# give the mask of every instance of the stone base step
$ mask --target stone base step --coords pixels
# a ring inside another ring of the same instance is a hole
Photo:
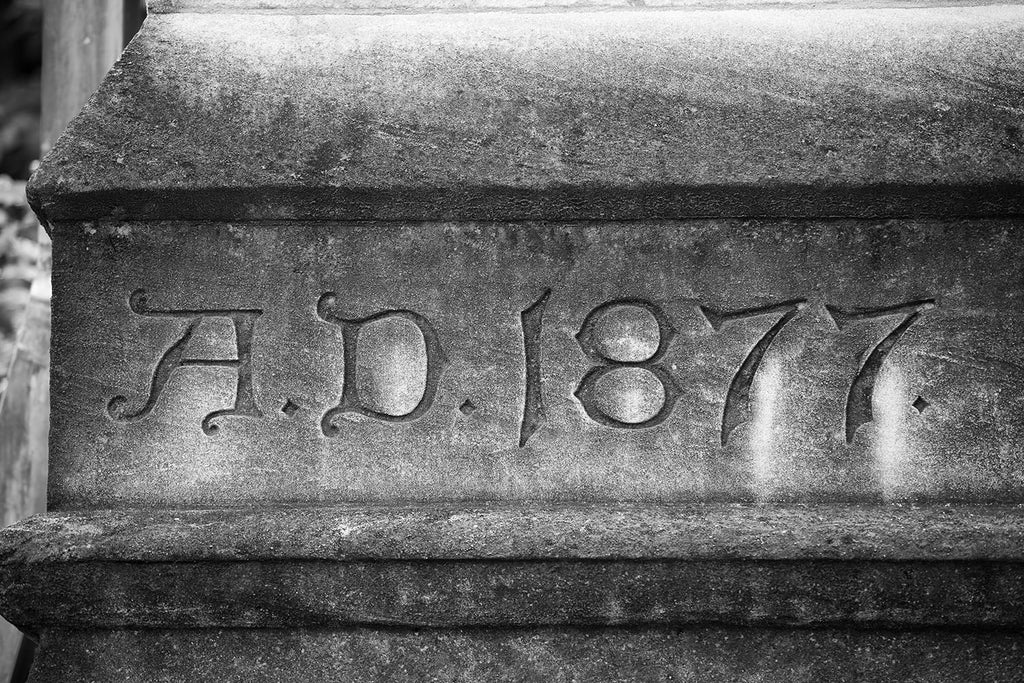
[[[463,628],[736,625],[856,626],[888,628],[1024,627],[1024,507],[910,507],[604,506],[539,506],[533,510],[511,505],[462,507],[423,504],[386,507],[351,506],[249,510],[104,511],[40,515],[0,533],[0,612],[27,631],[55,628],[338,627],[367,626]]]
[[[226,683],[337,681],[467,681],[591,681],[612,682],[665,681],[702,683],[860,681],[1017,682],[1024,667],[1024,644],[1019,633],[934,630],[875,632],[841,629],[777,629],[712,627],[696,629],[628,629],[622,628],[521,630],[463,629],[229,630],[212,629],[95,631],[86,633],[57,630],[45,633],[31,682],[84,681],[215,681]]]

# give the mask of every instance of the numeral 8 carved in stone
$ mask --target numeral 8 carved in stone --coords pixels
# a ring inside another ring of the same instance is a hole
[[[662,309],[649,301],[638,299],[620,299],[608,302],[592,310],[584,320],[576,338],[582,351],[598,365],[590,369],[581,380],[574,393],[589,417],[602,425],[626,429],[635,429],[653,427],[665,421],[671,414],[680,393],[680,388],[676,381],[659,361],[663,358],[677,332]],[[639,422],[627,422],[611,416],[600,407],[596,398],[600,380],[607,375],[622,369],[634,369],[650,373],[660,383],[664,393],[661,408],[652,416]],[[656,321],[658,332],[658,345],[648,357],[637,360],[614,357],[615,352],[602,343],[597,332],[601,319],[614,310],[623,307],[634,307],[647,311]]]

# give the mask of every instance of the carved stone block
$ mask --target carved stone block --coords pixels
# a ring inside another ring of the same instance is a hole
[[[1024,307],[1024,284],[1019,275],[1024,249],[1012,220],[717,220],[661,222],[412,224],[103,222],[59,225],[54,314],[76,323],[57,330],[54,347],[54,393],[71,408],[54,413],[51,503],[56,509],[410,500],[507,500],[693,502],[1021,502],[1024,496]]]
[[[772,8],[688,0],[577,2],[548,7],[544,0],[212,0],[160,0],[138,37],[30,183],[31,201],[55,238],[50,512],[0,532],[0,613],[42,638],[34,682],[169,680],[847,680],[1012,681],[1019,677],[1024,606],[1024,145],[1023,141],[1024,7],[791,1]]]

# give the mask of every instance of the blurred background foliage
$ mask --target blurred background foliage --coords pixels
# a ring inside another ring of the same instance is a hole
[[[40,123],[42,44],[42,0],[0,0],[0,174],[18,180],[27,180],[32,164],[38,157],[40,146]]]
[[[25,184],[41,151],[41,96],[43,0],[0,0],[0,475],[5,492],[0,507],[4,525],[38,509],[45,491],[36,491],[31,476],[24,476],[26,461],[39,472],[35,478],[45,477],[45,446],[32,450],[29,432],[33,427],[40,436],[47,427],[47,391],[40,385],[49,377],[44,365],[34,360],[45,357],[49,315],[49,241],[26,202]],[[0,678],[12,681],[26,680],[34,648],[14,627],[0,620]],[[23,353],[23,346],[36,346],[28,353]]]
[[[48,244],[25,200],[25,183],[39,155],[42,47],[42,0],[0,0],[0,400],[3,395],[19,331],[22,325],[33,283],[48,267]]]

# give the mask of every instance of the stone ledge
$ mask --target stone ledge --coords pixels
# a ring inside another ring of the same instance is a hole
[[[106,510],[41,514],[0,531],[0,562],[3,566],[39,564],[181,562],[377,561],[572,560],[784,561],[788,560],[916,562],[937,561],[1024,562],[1024,506],[863,507],[815,505],[798,508],[745,505],[616,505],[410,504],[404,505],[197,510]]]
[[[408,627],[759,624],[814,626],[844,624],[896,627],[1024,627],[1024,513],[1021,508],[763,508],[743,506],[639,508],[625,507],[546,507],[536,510],[488,506],[460,509],[426,505],[382,508],[350,507],[261,510],[109,511],[41,515],[2,531],[0,611],[21,628],[242,627],[385,625]]]
[[[1000,6],[783,10],[554,12],[545,14],[479,13],[417,16],[159,14],[151,18],[29,184],[32,206],[45,220],[194,218],[231,220],[249,217],[371,219],[580,219],[713,216],[1020,215],[1024,172],[1019,83],[1024,6]]]
[[[910,628],[941,627],[1024,627],[1024,564],[1004,562],[655,561],[596,560],[526,561],[391,561],[99,562],[5,565],[0,570],[0,606],[4,617],[26,632],[50,628],[302,627],[387,626],[402,627],[683,626],[714,624]]]

